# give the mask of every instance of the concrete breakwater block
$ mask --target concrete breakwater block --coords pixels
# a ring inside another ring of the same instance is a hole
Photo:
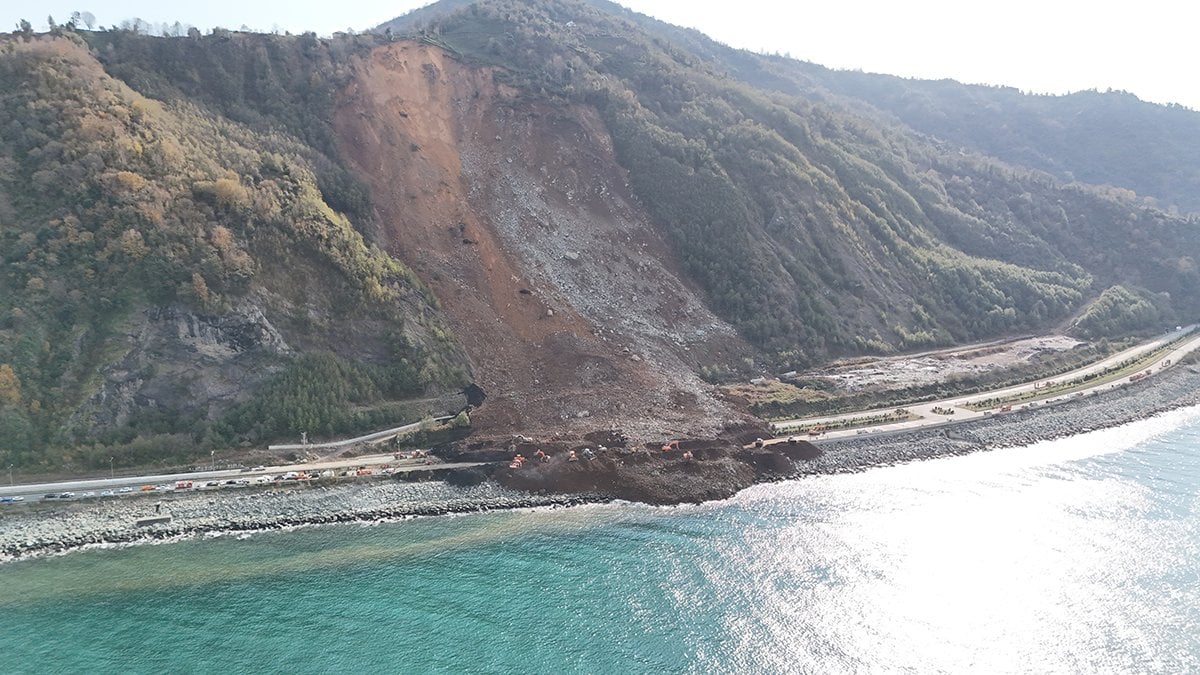
[[[169,516],[159,516],[139,519],[134,523],[138,527],[143,527],[157,524],[170,523],[173,517]]]

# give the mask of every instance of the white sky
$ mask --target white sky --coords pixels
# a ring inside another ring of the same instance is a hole
[[[696,28],[727,45],[759,51],[778,52],[826,66],[925,78],[951,78],[970,83],[1002,84],[1037,93],[1063,93],[1091,88],[1127,90],[1148,101],[1179,103],[1200,111],[1200,78],[1195,75],[1200,4],[1192,0],[862,0],[621,0],[621,4],[671,23]],[[336,2],[265,0],[198,0],[183,5],[154,0],[48,0],[35,11],[11,1],[0,6],[0,28],[11,28],[22,17],[44,30],[47,13],[63,23],[74,9],[88,9],[104,27],[135,17],[154,23],[181,21],[206,31],[213,26],[327,34],[340,30],[369,28],[424,4],[429,0],[343,0]]]

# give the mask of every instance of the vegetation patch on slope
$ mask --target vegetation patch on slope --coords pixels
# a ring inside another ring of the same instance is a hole
[[[375,363],[389,372],[378,392],[380,399],[458,385],[466,379],[462,357],[438,315],[435,299],[407,268],[365,241],[347,218],[329,205],[317,184],[310,148],[285,132],[257,132],[194,104],[149,99],[110,77],[74,35],[0,41],[0,78],[10,85],[0,97],[0,212],[0,365],[10,383],[0,404],[0,451],[12,463],[97,461],[98,455],[120,457],[138,441],[200,450],[254,440],[244,429],[221,423],[223,411],[300,353],[314,349],[340,351],[342,359]],[[182,352],[143,356],[138,350],[151,346],[128,331],[145,332],[146,320],[166,314],[199,330],[211,325],[212,339],[228,349],[227,361],[258,352],[242,391],[219,401],[206,399],[203,387],[173,375],[176,392],[157,398],[136,392],[167,363],[198,358]],[[99,392],[117,392],[113,377],[128,385],[129,408],[110,418],[78,411],[104,405],[92,400]],[[254,330],[281,334],[241,336],[218,320],[233,313],[260,316]],[[98,444],[104,449],[73,459],[71,449]],[[263,434],[297,434],[306,428],[260,428]],[[113,371],[118,363],[140,363],[135,374]],[[323,384],[333,389],[348,383],[335,376]],[[263,340],[274,341],[270,350],[257,349]]]

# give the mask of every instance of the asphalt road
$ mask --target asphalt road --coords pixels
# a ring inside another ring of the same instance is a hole
[[[196,483],[243,478],[253,478],[263,475],[277,475],[290,472],[333,470],[387,464],[403,471],[422,471],[479,466],[483,462],[438,463],[426,464],[424,459],[396,460],[391,453],[353,458],[265,467],[259,470],[220,470],[134,476],[27,484],[0,487],[0,497],[20,495],[27,501],[41,500],[45,494],[68,492],[76,492],[76,499],[83,492],[115,491],[128,486],[140,493],[142,486],[168,484],[173,485],[178,481],[190,480]]]
[[[916,418],[905,421],[867,427],[827,431],[818,437],[804,436],[809,440],[829,440],[867,433],[897,433],[925,427],[958,423],[986,416],[995,411],[976,411],[962,406],[973,401],[1004,397],[1035,391],[1050,383],[1074,380],[1092,373],[1104,370],[1125,360],[1143,355],[1186,334],[1198,325],[1191,325],[1122,351],[1090,365],[1065,373],[998,390],[905,406]],[[1165,363],[1175,364],[1184,356],[1200,347],[1200,334],[1182,343],[1145,366],[1116,380],[1088,385],[1063,394],[1039,400],[1035,403],[1023,403],[1012,407],[1051,404],[1115,387],[1129,384],[1133,375],[1166,367]],[[800,418],[774,423],[775,428],[786,435],[788,427],[804,426],[891,412],[893,408],[809,418]],[[935,413],[934,408],[953,410],[953,414]],[[786,439],[776,439],[767,443],[778,442]]]
[[[423,420],[391,429],[380,431],[356,437],[334,441],[321,443],[283,444],[269,445],[267,450],[276,451],[294,451],[333,450],[339,449],[362,443],[379,443],[403,434],[418,430],[427,422]],[[434,422],[443,422],[451,419],[451,416],[442,416],[427,420]]]

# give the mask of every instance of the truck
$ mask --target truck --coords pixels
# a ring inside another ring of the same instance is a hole
[[[175,483],[175,490],[190,489],[193,487],[193,481],[189,480],[180,480]]]

